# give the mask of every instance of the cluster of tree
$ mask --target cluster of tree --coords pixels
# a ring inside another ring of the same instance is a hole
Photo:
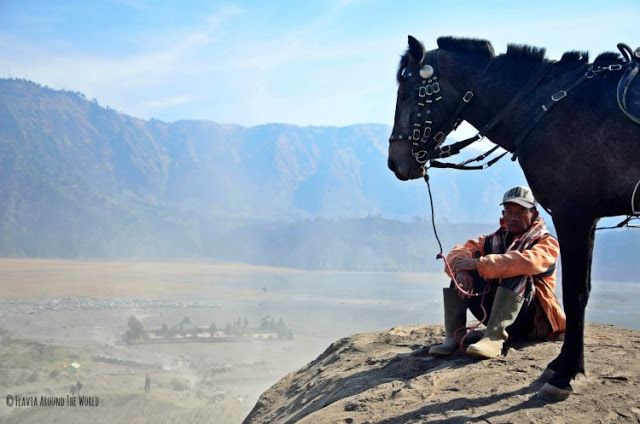
[[[136,317],[132,315],[128,321],[128,329],[124,336],[125,342],[132,343],[149,340],[149,336],[141,323]]]
[[[281,317],[277,322],[268,315],[261,320],[259,328],[250,328],[247,318],[239,318],[225,325],[223,332],[225,336],[242,337],[249,337],[255,333],[272,333],[276,334],[278,339],[284,339],[289,340],[293,338],[293,334],[292,330],[288,328]],[[181,322],[170,327],[163,323],[161,329],[153,331],[156,336],[169,339],[177,336],[184,337],[191,337],[195,338],[208,331],[210,339],[218,335],[220,330],[216,324],[212,322],[207,328],[194,325],[187,316]],[[141,340],[147,340],[139,336],[142,332],[146,335],[140,323],[132,317],[135,321],[133,326],[130,318],[130,329],[127,333],[127,339],[132,341]],[[139,337],[135,339],[129,338],[129,333],[132,333],[132,337]],[[135,330],[132,330],[132,325]]]
[[[278,339],[289,340],[293,339],[293,334],[292,330],[287,327],[282,318],[281,318],[276,322],[268,315],[261,319],[260,326],[259,328],[260,332],[272,332],[277,334]]]
[[[231,336],[248,336],[252,333],[249,328],[248,320],[246,318],[242,319],[239,318],[231,323],[227,323],[224,329],[225,334]]]
[[[191,321],[189,317],[185,317],[178,323],[169,328],[167,324],[163,323],[161,329],[155,332],[157,336],[164,338],[175,338],[176,336],[187,337],[197,337],[203,330],[199,327],[194,325]]]

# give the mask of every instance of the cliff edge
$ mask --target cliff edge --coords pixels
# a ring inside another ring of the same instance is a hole
[[[542,383],[540,377],[548,362],[559,353],[561,342],[532,343],[510,343],[507,355],[499,359],[479,361],[460,353],[445,359],[428,357],[424,348],[441,341],[444,329],[438,326],[403,326],[380,332],[357,334],[334,342],[317,358],[301,369],[288,375],[262,394],[252,411],[244,420],[244,424],[277,423],[377,423],[472,422],[495,423],[507,422],[528,423],[640,422],[640,332],[611,326],[588,324],[585,336],[585,360],[588,373],[573,382],[574,394],[561,403],[545,403],[535,396]]]

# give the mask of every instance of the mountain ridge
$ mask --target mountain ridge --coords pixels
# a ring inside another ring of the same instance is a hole
[[[105,107],[77,92],[54,90],[26,80],[0,79],[0,251],[0,255],[47,257],[217,257],[252,262],[269,260],[267,264],[319,268],[410,270],[429,269],[421,255],[438,249],[428,224],[428,199],[423,181],[399,182],[386,167],[387,140],[390,128],[379,124],[356,124],[348,126],[300,126],[272,123],[252,127],[201,120],[182,120],[170,123],[154,119],[145,121]],[[445,248],[493,228],[499,213],[498,201],[507,187],[526,183],[518,165],[504,160],[482,173],[430,170],[436,219],[445,229]],[[629,250],[640,245],[638,238],[621,231],[622,236],[599,237],[610,246],[626,246],[621,255],[602,250],[615,277],[628,275]],[[310,250],[323,260],[306,257]],[[478,223],[469,229],[458,222]]]

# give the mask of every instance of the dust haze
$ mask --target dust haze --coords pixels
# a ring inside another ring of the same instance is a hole
[[[378,330],[404,324],[442,323],[441,288],[447,283],[443,273],[312,271],[212,261],[87,261],[28,259],[0,259],[2,297],[0,301],[0,384],[3,396],[0,409],[0,423],[69,422],[211,422],[238,423],[250,411],[260,394],[279,379],[317,357],[333,340],[355,333]],[[593,301],[588,310],[588,320],[640,329],[640,302],[634,294],[637,283],[595,281]],[[99,400],[98,406],[8,406],[7,395],[24,398],[73,396]],[[138,322],[145,335],[135,334],[132,322]]]

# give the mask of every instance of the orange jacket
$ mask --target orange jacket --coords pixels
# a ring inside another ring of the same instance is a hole
[[[484,249],[486,236],[482,236],[476,239],[469,240],[462,245],[456,245],[447,256],[447,261],[452,262],[454,258],[462,257],[468,258],[480,256],[477,268],[479,275],[486,280],[506,278],[522,275],[532,275],[534,282],[536,299],[543,310],[552,328],[552,334],[563,333],[566,327],[566,317],[555,295],[556,271],[547,276],[537,275],[545,272],[557,261],[559,254],[559,245],[557,240],[549,234],[542,236],[530,249],[522,251],[510,251],[500,254],[485,254]],[[445,272],[452,277],[448,270],[445,265]]]

